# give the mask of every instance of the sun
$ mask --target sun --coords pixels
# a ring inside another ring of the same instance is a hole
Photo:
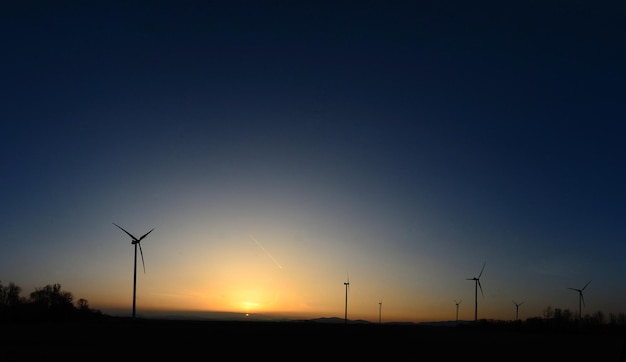
[[[227,304],[228,310],[241,313],[241,315],[248,314],[252,315],[258,313],[268,312],[275,304],[278,298],[278,292],[273,293],[270,291],[258,288],[254,289],[248,289],[234,290],[226,298],[231,302]]]
[[[247,312],[246,313],[250,312],[255,311],[259,308],[260,304],[260,303],[249,301],[242,301],[240,304],[241,309],[242,309]]]

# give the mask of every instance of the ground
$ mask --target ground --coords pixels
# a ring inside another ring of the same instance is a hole
[[[69,360],[85,360],[119,358],[166,358],[208,360],[270,359],[276,361],[301,361],[374,359],[388,361],[457,361],[461,360],[494,361],[528,361],[539,360],[570,361],[585,360],[597,362],[626,360],[623,350],[626,337],[622,332],[570,332],[517,330],[513,328],[491,328],[439,326],[321,323],[307,321],[291,322],[200,321],[121,319],[114,318],[109,320],[43,323],[5,323],[2,327],[0,346],[0,361],[28,361],[58,358]]]

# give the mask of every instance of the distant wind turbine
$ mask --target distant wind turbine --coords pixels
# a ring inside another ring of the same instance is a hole
[[[524,302],[517,303],[514,301],[512,302],[515,304],[516,308],[516,315],[515,319],[516,321],[519,320],[518,316],[519,306],[523,304]]]
[[[132,314],[132,318],[135,318],[136,304],[136,288],[137,254],[137,245],[139,248],[142,260],[143,269],[145,274],[145,265],[142,251],[140,242],[149,234],[154,230],[154,228],[149,231],[143,235],[139,238],[137,238],[124,229],[120,226],[114,223],[113,224],[119,228],[132,238],[131,242],[134,246],[134,265],[133,288],[133,295]]]
[[[478,276],[479,277],[467,278],[467,280],[474,280],[475,282],[475,321],[477,321],[477,292],[479,287],[484,298],[484,294],[480,282],[480,278],[484,270],[486,263],[485,261],[480,272]]]
[[[456,309],[456,322],[458,325],[458,319],[459,305],[462,301],[463,300],[459,300],[458,303],[455,299]]]
[[[347,275],[347,280],[348,281],[344,282],[345,288],[345,306],[344,319],[344,323],[347,324],[347,307],[348,299],[349,281],[349,275]]]
[[[579,296],[579,320],[582,316],[582,305],[584,305],[584,302],[583,291],[587,286],[590,282],[592,280],[589,280],[582,289],[569,288],[567,289],[573,290],[578,292]]]
[[[380,299],[378,305],[379,303],[379,324],[381,324],[381,315],[382,303],[382,299]]]

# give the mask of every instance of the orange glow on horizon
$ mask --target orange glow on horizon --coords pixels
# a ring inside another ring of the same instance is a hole
[[[264,313],[276,309],[276,304],[278,300],[278,293],[274,289],[252,288],[247,288],[245,289],[231,290],[231,292],[226,294],[221,297],[218,304],[212,302],[214,308],[210,309],[218,309],[226,311],[242,312],[247,313]]]

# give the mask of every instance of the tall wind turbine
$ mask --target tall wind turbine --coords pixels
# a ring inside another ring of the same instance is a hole
[[[458,319],[459,305],[462,301],[463,300],[456,301],[455,299],[456,309],[456,322],[458,325]]]
[[[479,287],[484,298],[484,294],[480,282],[480,278],[484,270],[486,263],[485,261],[480,272],[478,276],[479,277],[467,278],[467,280],[474,280],[475,282],[475,321],[477,321],[477,292]]]
[[[133,288],[133,295],[132,314],[132,318],[135,319],[136,301],[136,285],[137,263],[137,247],[139,246],[140,253],[141,255],[143,268],[145,274],[145,265],[142,251],[140,242],[149,234],[154,230],[154,228],[149,231],[143,235],[139,238],[137,238],[124,229],[120,226],[114,223],[113,224],[119,228],[132,238],[131,242],[134,246],[134,265]]]
[[[348,297],[349,281],[349,275],[347,275],[347,280],[348,281],[344,282],[345,288],[345,306],[344,323],[347,324],[347,309]]]
[[[582,314],[582,306],[584,303],[583,291],[587,286],[590,282],[592,280],[589,280],[582,289],[568,288],[568,289],[576,291],[579,293],[579,319],[581,318]]]
[[[519,320],[518,316],[519,306],[523,304],[524,302],[517,303],[514,301],[512,302],[515,304],[516,308],[516,315],[515,320],[517,321]]]
[[[379,324],[381,324],[381,315],[382,303],[382,299],[380,299],[378,305],[379,303]]]

